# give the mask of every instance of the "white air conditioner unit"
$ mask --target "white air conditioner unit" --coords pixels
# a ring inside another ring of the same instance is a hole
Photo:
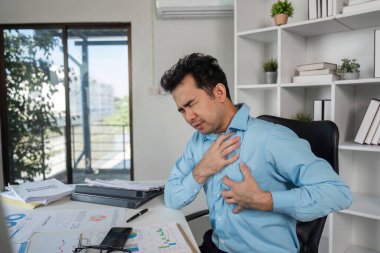
[[[164,18],[186,18],[207,17],[232,16],[234,12],[234,0],[156,0],[156,6],[157,12],[159,17]]]

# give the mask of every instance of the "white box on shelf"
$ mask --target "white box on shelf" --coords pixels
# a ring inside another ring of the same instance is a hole
[[[313,119],[314,121],[318,121],[323,119],[323,112],[322,108],[323,104],[322,100],[314,100],[314,108]]]
[[[332,120],[331,113],[331,100],[329,99],[324,99],[323,102],[323,120]]]
[[[375,58],[374,62],[375,68],[375,77],[380,77],[380,31],[378,28],[374,33],[374,43],[375,47],[374,50]]]
[[[308,12],[309,18],[310,19],[316,19],[317,17],[317,0],[309,0]]]

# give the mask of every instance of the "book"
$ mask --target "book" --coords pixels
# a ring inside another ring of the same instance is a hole
[[[339,76],[332,74],[329,74],[325,75],[321,75],[303,76],[294,76],[293,79],[293,83],[328,83],[332,82],[336,80],[339,80]]]
[[[379,124],[376,130],[373,138],[372,139],[371,144],[376,145],[380,144],[380,124]]]
[[[322,100],[315,100],[314,103],[313,115],[313,119],[314,121],[318,121],[323,119],[323,112],[322,107],[323,105]]]
[[[327,4],[327,16],[332,16],[333,14],[333,0],[326,0],[328,1]]]
[[[328,9],[327,5],[327,1],[329,0],[321,0],[321,9],[322,7],[321,14],[322,19],[323,17],[327,17],[327,7]]]
[[[328,68],[329,69],[336,70],[337,68],[337,64],[325,62],[321,62],[319,63],[315,63],[299,65],[296,69],[299,71],[316,70],[320,69],[324,69]]]
[[[138,208],[155,197],[161,194],[162,193],[158,193],[144,198],[134,198],[130,197],[126,198],[119,198],[106,196],[78,193],[75,192],[71,194],[71,200],[85,202],[114,206],[134,209]]]
[[[322,100],[322,107],[323,111],[322,120],[329,120],[333,119],[331,117],[331,100],[327,99],[323,99],[325,100]]]
[[[380,121],[380,109],[378,109],[374,117],[370,127],[368,131],[367,135],[364,141],[365,144],[371,144],[372,142],[372,140],[379,125]]]
[[[370,103],[364,116],[358,131],[354,140],[356,143],[363,144],[370,128],[375,115],[376,115],[377,111],[379,108],[380,104],[380,100],[376,99],[371,99]]]
[[[376,0],[368,2],[353,5],[345,6],[344,5],[342,13],[344,14],[347,13],[362,11],[371,10],[375,8],[380,8],[380,0]]]
[[[321,1],[323,0],[317,0],[317,18],[321,18],[322,16],[322,3]]]
[[[374,49],[374,56],[375,60],[374,61],[375,73],[375,77],[380,77],[380,30],[378,29],[374,31],[374,35],[375,39],[374,44],[375,44]]]
[[[336,70],[332,70],[327,68],[326,69],[312,70],[301,71],[299,72],[299,76],[303,76],[318,75],[332,74],[336,74]]]
[[[308,3],[308,11],[309,19],[316,19],[317,17],[317,0],[309,0]]]
[[[163,192],[163,189],[155,190],[148,190],[144,191],[140,190],[134,190],[119,188],[114,188],[99,186],[93,186],[85,184],[78,184],[77,186],[76,184],[74,191],[75,193],[90,194],[104,196],[115,197],[126,198],[130,197],[135,198],[145,198],[150,196],[151,195],[155,195]]]

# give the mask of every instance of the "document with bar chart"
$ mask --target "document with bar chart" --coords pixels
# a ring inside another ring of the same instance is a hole
[[[146,253],[175,253],[192,253],[193,251],[189,244],[185,234],[183,234],[175,222],[171,223],[159,224],[154,225],[144,226],[134,228],[128,239],[127,243],[125,247],[127,249],[131,252]]]

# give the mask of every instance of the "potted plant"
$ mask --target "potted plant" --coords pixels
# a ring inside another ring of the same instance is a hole
[[[294,12],[294,8],[292,4],[292,3],[287,0],[277,0],[272,6],[271,10],[272,14],[271,15],[274,19],[274,21],[277,26],[282,25],[287,23],[288,19],[288,17],[292,17]]]
[[[356,62],[358,60],[356,59],[343,58],[341,61],[342,61],[342,65],[338,65],[337,71],[341,76],[341,78],[345,80],[354,79],[358,79],[359,77],[360,69],[359,71],[360,65],[360,64]]]
[[[304,112],[300,112],[296,114],[294,118],[295,120],[307,122],[311,122],[313,120],[313,116],[309,113]]]
[[[262,65],[265,72],[265,82],[268,84],[277,82],[277,69],[278,67],[277,60],[273,58],[265,62]]]

